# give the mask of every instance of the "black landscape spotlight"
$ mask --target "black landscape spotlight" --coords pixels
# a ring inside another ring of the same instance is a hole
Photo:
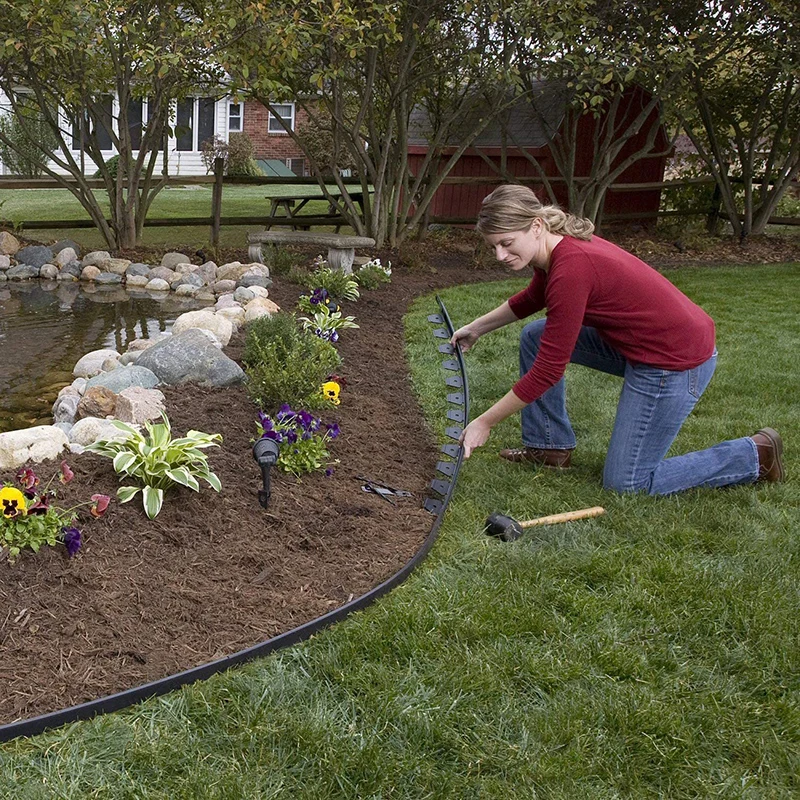
[[[272,439],[266,438],[260,438],[255,443],[253,447],[253,456],[261,470],[263,486],[258,493],[259,504],[265,509],[268,507],[270,496],[270,469],[277,461],[279,454],[279,446],[277,442]]]

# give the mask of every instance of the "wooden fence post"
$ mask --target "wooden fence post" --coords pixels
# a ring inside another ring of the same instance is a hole
[[[211,242],[213,247],[218,247],[221,222],[222,196],[225,164],[224,159],[219,157],[214,159],[214,183],[212,195],[212,213]]]

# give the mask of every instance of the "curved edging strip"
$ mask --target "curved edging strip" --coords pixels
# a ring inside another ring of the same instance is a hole
[[[0,743],[22,736],[33,736],[46,730],[122,709],[149,698],[160,696],[191,683],[205,679],[235,666],[305,640],[321,630],[366,607],[404,581],[429,552],[438,537],[439,529],[453,491],[462,459],[461,445],[444,444],[441,451],[456,460],[452,462],[439,461],[436,469],[450,478],[446,481],[434,480],[431,487],[443,496],[442,500],[426,500],[424,507],[437,515],[431,531],[416,554],[395,574],[366,593],[329,613],[261,643],[228,656],[173,675],[114,694],[54,712],[0,726]],[[445,369],[460,371],[460,375],[446,378],[447,385],[464,387],[460,403],[448,396],[448,402],[464,406],[462,411],[453,415],[448,410],[448,418],[466,420],[469,412],[466,373],[460,348],[454,348],[449,344],[439,346],[440,352],[448,355],[455,354],[458,359],[443,362]],[[442,314],[429,317],[430,322],[444,322],[449,329],[448,340],[452,334],[453,328],[443,302],[436,296]],[[461,428],[447,428],[447,435],[458,440]],[[444,338],[440,332],[438,328],[434,335]]]

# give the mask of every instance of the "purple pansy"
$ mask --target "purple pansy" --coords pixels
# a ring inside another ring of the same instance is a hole
[[[334,422],[326,425],[327,434],[330,439],[336,439],[340,434],[340,428],[338,424]]]
[[[81,535],[81,531],[75,527],[64,527],[62,530],[63,540],[70,557],[74,557],[81,547],[82,542]]]

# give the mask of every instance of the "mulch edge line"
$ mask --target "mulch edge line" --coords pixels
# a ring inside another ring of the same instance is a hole
[[[404,582],[427,555],[438,538],[439,530],[454,490],[463,458],[462,445],[442,445],[442,451],[456,458],[452,475],[447,481],[434,480],[431,485],[434,491],[440,492],[446,484],[443,499],[425,507],[435,513],[434,525],[419,549],[397,572],[382,583],[360,596],[330,612],[276,636],[226,657],[112,695],[108,695],[82,704],[0,726],[0,744],[19,737],[30,737],[58,727],[124,709],[144,700],[164,695],[182,687],[200,681],[256,658],[261,657],[306,640],[320,631],[367,607],[394,588]],[[464,423],[469,422],[469,397],[466,368],[460,348],[456,347],[453,354],[444,354],[445,359],[454,354],[458,362],[464,395]],[[442,300],[436,295],[444,322],[452,335],[454,328]],[[452,430],[450,426],[448,433],[453,439]]]

